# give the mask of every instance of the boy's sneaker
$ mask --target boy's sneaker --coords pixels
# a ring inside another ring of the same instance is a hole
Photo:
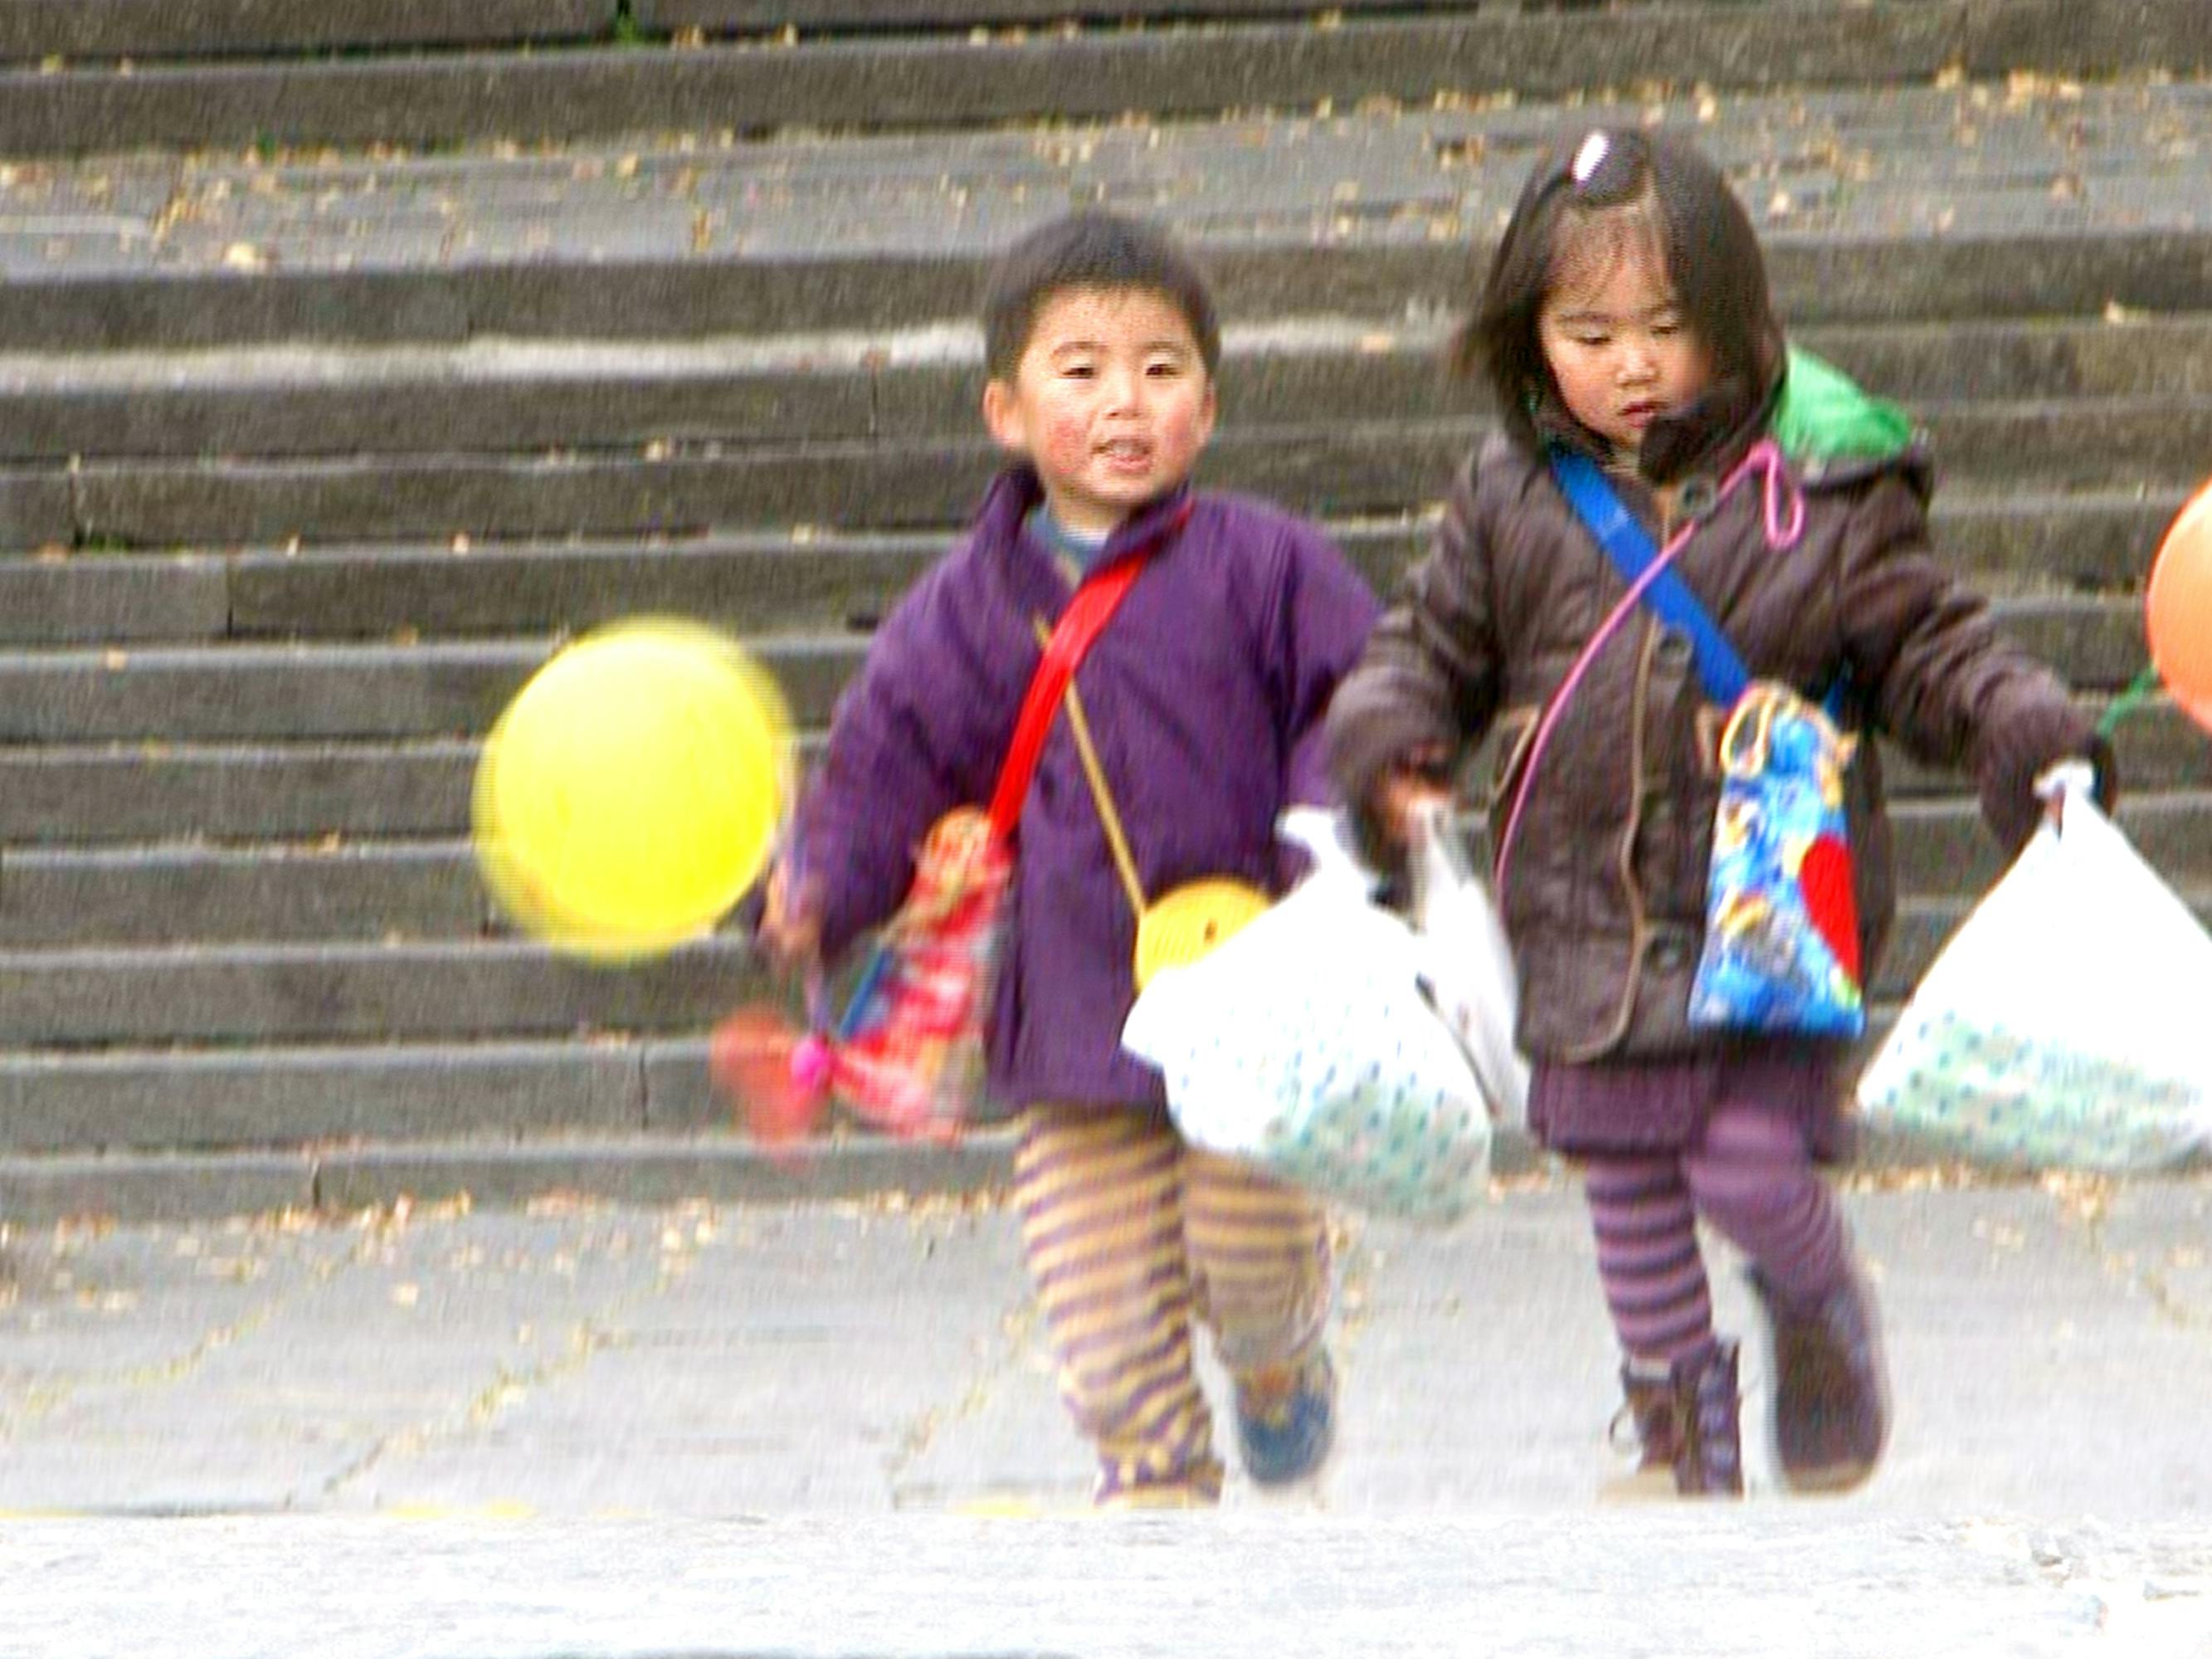
[[[1257,1372],[1237,1380],[1234,1393],[1242,1464],[1255,1485],[1277,1487],[1306,1479],[1320,1470],[1333,1448],[1335,1420],[1336,1378],[1327,1349],[1319,1346],[1301,1364]]]

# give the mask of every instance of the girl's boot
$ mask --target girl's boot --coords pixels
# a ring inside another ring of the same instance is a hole
[[[1744,1489],[1740,1427],[1737,1346],[1730,1341],[1718,1340],[1703,1353],[1676,1363],[1672,1374],[1677,1434],[1673,1464],[1677,1492],[1683,1496],[1742,1497]]]
[[[1863,1484],[1877,1465],[1887,1441],[1890,1419],[1887,1383],[1877,1315],[1870,1294],[1855,1271],[1810,1307],[1792,1308],[1754,1268],[1748,1277],[1767,1315],[1772,1334],[1776,1390],[1774,1411],[1777,1455],[1784,1481],[1795,1491],[1841,1492]]]
[[[1675,1391],[1671,1373],[1662,1364],[1626,1358],[1620,1371],[1625,1401],[1613,1420],[1611,1437],[1616,1449],[1635,1451],[1635,1468],[1607,1480],[1600,1495],[1611,1501],[1673,1493],[1673,1468],[1678,1440]],[[1632,1431],[1635,1438],[1632,1448],[1626,1443],[1624,1430]]]

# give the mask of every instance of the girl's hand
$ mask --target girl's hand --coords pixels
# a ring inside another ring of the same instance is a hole
[[[786,972],[802,972],[819,965],[823,902],[819,882],[793,878],[788,860],[779,860],[772,872],[766,893],[765,904],[757,938],[774,964]]]
[[[1378,827],[1395,851],[1411,846],[1420,815],[1430,808],[1450,809],[1454,793],[1440,778],[1449,757],[1437,751],[1421,751],[1407,757],[1384,774],[1377,787],[1373,811]]]
[[[2098,798],[2096,767],[2087,758],[2069,758],[2046,768],[2034,781],[2033,791],[2043,804],[2045,814],[2053,825],[2063,829],[2063,809],[2069,793],[2093,801]]]

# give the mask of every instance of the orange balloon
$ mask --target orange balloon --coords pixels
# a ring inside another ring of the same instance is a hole
[[[2147,594],[2147,627],[2152,659],[2166,686],[2191,718],[2212,732],[2212,485],[2207,485],[2191,500],[2166,533],[2153,568]]]

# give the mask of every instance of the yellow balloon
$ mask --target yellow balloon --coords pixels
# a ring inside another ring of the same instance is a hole
[[[556,653],[520,691],[488,735],[475,776],[472,827],[480,871],[497,905],[517,926],[563,952],[608,962],[658,953],[709,928],[755,882],[768,856],[791,792],[789,711],[774,678],[732,639],[701,623],[645,617],[596,629]]]

